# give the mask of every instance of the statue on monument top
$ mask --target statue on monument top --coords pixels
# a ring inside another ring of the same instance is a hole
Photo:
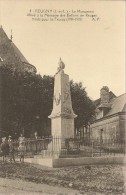
[[[101,90],[102,91],[103,90],[107,92],[109,92],[109,88],[107,86],[103,86]]]
[[[65,64],[64,63],[61,59],[61,57],[58,64],[59,65],[57,69],[57,73],[60,73],[58,72],[63,73],[64,73],[63,69],[65,68]]]

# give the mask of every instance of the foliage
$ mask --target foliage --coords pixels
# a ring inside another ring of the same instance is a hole
[[[43,131],[42,135],[43,133],[44,135],[45,128],[48,118],[48,116],[51,112],[52,107],[53,87],[53,78],[49,76],[45,76],[45,74],[42,78],[40,75],[24,72],[11,71],[11,69],[4,66],[5,67],[0,67],[0,103],[1,101],[0,107],[1,115],[0,113],[1,119],[1,127],[2,131],[6,131],[8,135],[9,134],[13,134],[13,137],[16,133],[18,137],[22,131],[25,131],[25,136],[29,136],[33,131],[35,129],[38,131]]]
[[[18,71],[13,69],[13,64],[9,65],[0,66],[0,124],[1,124],[0,128],[2,132],[6,132],[8,136],[10,134],[16,137],[18,137],[20,133],[24,131],[27,138],[37,130],[39,136],[50,135],[50,119],[47,118],[51,114],[53,103],[53,97],[54,79],[53,77],[44,75],[43,78],[41,75]],[[87,127],[88,124],[92,118],[94,111],[94,105],[90,98],[88,97],[86,92],[81,83],[75,83],[72,81],[70,82],[71,90],[71,95],[74,113],[78,116],[75,120],[75,128],[79,129],[79,128],[83,126]]]
[[[81,82],[79,83],[75,83],[72,81],[70,81],[71,91],[72,104],[73,108],[74,111],[77,116],[77,118],[75,120],[75,127],[78,129],[84,126],[85,127],[87,128],[88,124],[92,121],[94,114],[95,106],[93,102],[88,96],[86,91]]]

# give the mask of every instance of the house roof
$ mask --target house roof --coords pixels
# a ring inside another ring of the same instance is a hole
[[[101,114],[99,113],[101,113],[101,109],[102,109],[99,105],[100,105],[100,99],[96,100],[97,102],[96,111],[95,109],[96,115],[96,117],[93,123],[95,123],[99,121],[103,120],[107,118],[112,117],[115,115],[120,114],[126,114],[126,93],[123,94],[117,97],[115,95],[115,97],[110,99],[109,104],[111,105],[110,108],[108,107],[107,106],[108,110],[105,111],[104,116]],[[103,109],[106,109],[105,106]],[[100,107],[100,109],[98,108]]]
[[[12,40],[8,38],[5,32],[1,26],[0,29],[0,60],[1,64],[14,64],[16,69],[16,67],[19,69],[25,71],[23,70],[27,70],[27,66],[29,68],[31,67],[36,73],[36,68],[27,61],[27,60],[21,52],[17,47],[12,41]]]
[[[121,112],[126,112],[125,108],[126,104],[126,93],[124,94],[123,94],[119,96],[112,99],[111,99],[110,103],[112,104],[111,108],[107,114],[104,116],[108,116]]]
[[[24,62],[28,63],[28,62],[21,52],[20,51],[12,41],[12,40],[9,39],[6,34],[2,27],[0,27],[0,57],[3,59],[4,63],[9,62],[14,62],[18,60],[22,61],[20,62]],[[11,60],[10,58],[11,56]]]
[[[109,95],[110,98],[109,98],[111,102],[111,99],[115,98],[117,96],[111,91],[110,90]],[[100,105],[101,99],[100,97],[99,99],[95,100],[94,103],[96,107]]]
[[[27,60],[16,46],[12,41],[11,44],[15,53],[20,59],[22,62],[29,63]]]

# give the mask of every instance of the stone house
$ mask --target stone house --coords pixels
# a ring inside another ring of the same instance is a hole
[[[95,103],[96,107],[95,114],[95,119],[93,123],[91,124],[90,129],[90,134],[92,139],[104,140],[108,140],[108,139],[117,141],[119,142],[125,140],[126,135],[125,137],[126,118],[126,94],[123,94],[117,97],[110,91],[109,92],[109,88],[105,86],[100,91],[100,99],[96,100]]]

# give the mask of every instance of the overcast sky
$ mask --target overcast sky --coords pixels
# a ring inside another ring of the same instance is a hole
[[[77,82],[81,81],[89,96],[93,99],[99,98],[100,94],[100,90],[102,86],[106,86],[118,96],[125,92],[125,8],[124,1],[76,1],[29,1],[6,1],[2,0],[0,3],[0,23],[8,36],[10,36],[12,28],[13,34],[13,41],[21,51],[29,62],[35,66],[40,74],[54,75],[57,69],[60,56],[65,64],[65,73],[69,74],[70,78]],[[51,22],[33,21],[27,15],[30,9],[32,10],[39,9],[53,9],[60,10],[64,9],[71,10],[71,9],[75,10],[79,9],[84,10],[93,10],[98,15],[99,19],[98,21],[93,21],[90,19],[86,18],[82,21],[78,22]]]

